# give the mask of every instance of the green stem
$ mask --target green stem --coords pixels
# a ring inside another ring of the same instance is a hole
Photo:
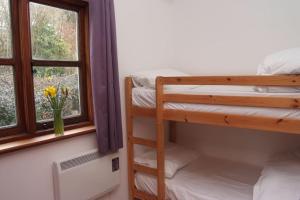
[[[64,131],[64,124],[62,116],[62,109],[53,109],[54,121],[54,131],[55,135],[60,136],[58,135],[63,135]]]

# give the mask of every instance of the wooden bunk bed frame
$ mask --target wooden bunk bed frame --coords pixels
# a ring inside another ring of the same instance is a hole
[[[198,123],[231,127],[247,128],[260,130],[273,131],[296,134],[300,134],[300,119],[287,119],[275,117],[239,115],[224,113],[219,113],[199,112],[168,109],[164,109],[164,103],[168,102],[179,103],[205,104],[222,105],[263,107],[272,108],[285,108],[296,109],[300,108],[300,97],[276,97],[232,96],[199,95],[183,94],[165,94],[163,89],[165,85],[229,85],[252,86],[274,86],[291,87],[300,86],[300,76],[296,75],[283,75],[281,76],[220,76],[186,77],[157,77],[156,82],[156,108],[143,108],[132,105],[132,93],[133,83],[131,78],[127,77],[125,81],[126,101],[126,109],[128,145],[128,174],[130,199],[153,200],[165,200],[165,183],[164,148],[165,142],[164,125],[164,121],[171,121],[170,126],[170,140],[176,143],[176,122]],[[156,118],[156,140],[149,140],[133,136],[133,117],[149,117]],[[157,169],[144,166],[134,163],[134,146],[135,144],[148,146],[157,150]],[[136,172],[140,172],[152,175],[157,177],[157,196],[140,191],[136,189],[134,182]]]

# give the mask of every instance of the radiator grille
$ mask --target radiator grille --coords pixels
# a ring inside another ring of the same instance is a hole
[[[63,171],[80,165],[86,163],[90,161],[95,160],[101,157],[102,156],[98,153],[100,152],[94,152],[89,154],[83,155],[82,156],[69,160],[65,161],[60,163],[61,170]]]

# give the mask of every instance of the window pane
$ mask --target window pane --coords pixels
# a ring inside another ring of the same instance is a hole
[[[9,2],[8,0],[0,0],[0,58],[11,58],[12,56],[12,45],[11,26],[10,7]]]
[[[14,80],[13,67],[9,66],[0,66],[0,128],[3,128],[16,125],[16,101],[15,97]]]
[[[77,12],[71,11],[66,10],[44,5],[30,2],[30,7],[31,33],[32,53],[33,59],[40,60],[66,60],[71,61],[78,60],[77,23],[78,19]]]
[[[81,114],[80,99],[79,75],[79,71],[77,67],[33,67],[34,77],[34,86],[35,98],[36,116],[36,120],[39,122],[44,121],[48,121],[53,119],[52,110],[48,101],[43,95],[43,91],[46,87],[50,86],[63,87],[67,87],[69,90],[69,96],[66,101],[63,113],[64,118],[69,117],[77,116]]]

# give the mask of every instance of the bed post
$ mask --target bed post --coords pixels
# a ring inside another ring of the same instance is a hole
[[[169,141],[175,143],[177,142],[177,133],[176,122],[174,121],[170,121],[169,124]]]
[[[134,171],[133,167],[134,161],[133,143],[131,139],[133,136],[133,125],[132,106],[132,86],[133,88],[132,80],[130,77],[126,77],[125,81],[125,85],[126,107],[126,116],[127,136],[127,142],[128,162],[128,179],[129,195],[129,199],[132,200],[134,199],[133,195],[134,187]]]
[[[162,77],[157,77],[156,80],[156,126],[157,146],[157,196],[158,200],[165,200],[165,170],[164,141],[165,137],[164,132],[163,108],[163,86]]]

